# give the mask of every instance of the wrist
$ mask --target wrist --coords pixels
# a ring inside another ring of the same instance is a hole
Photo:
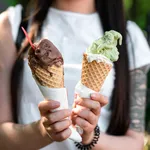
[[[83,145],[87,145],[91,143],[94,137],[94,131],[90,133],[83,133],[82,138],[82,143]]]
[[[92,143],[85,144],[83,144],[83,142],[85,143],[85,140],[82,140],[84,141],[81,143],[75,142],[76,147],[81,150],[84,150],[82,149],[86,150],[90,150],[94,148],[97,144],[99,140],[100,134],[100,130],[99,126],[96,126],[94,132],[94,136],[91,142]],[[89,142],[87,139],[86,143],[88,141]]]

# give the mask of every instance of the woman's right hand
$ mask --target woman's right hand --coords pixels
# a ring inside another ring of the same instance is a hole
[[[56,101],[50,100],[46,100],[39,103],[39,107],[40,113],[42,117],[42,121],[43,125],[46,130],[48,134],[51,139],[52,140],[57,142],[61,142],[67,139],[71,134],[71,129],[70,131],[69,127],[72,123],[71,120],[65,118],[72,116],[71,115],[71,110],[67,109],[58,110],[54,112],[51,111],[53,110],[60,107],[60,103]]]

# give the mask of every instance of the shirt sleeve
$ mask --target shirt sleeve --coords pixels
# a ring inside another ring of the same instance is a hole
[[[19,4],[14,7],[12,6],[7,9],[8,13],[9,23],[10,21],[11,26],[12,34],[14,42],[16,42],[17,34],[18,36],[18,30],[21,22],[21,18],[22,12],[21,14],[22,8],[23,7]]]
[[[150,64],[150,48],[146,39],[143,33],[139,27],[138,28],[137,24],[131,21],[128,21],[127,24],[127,29],[128,33],[127,40],[127,45],[129,57],[129,60],[130,70],[133,70],[149,64]]]

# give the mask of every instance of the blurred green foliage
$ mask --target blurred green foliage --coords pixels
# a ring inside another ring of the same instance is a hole
[[[128,19],[135,21],[143,30],[146,28],[147,22],[147,17],[150,12],[150,0],[124,0],[125,5],[125,9],[127,18]]]
[[[9,6],[13,6],[15,5],[20,1],[18,0],[3,0],[1,1],[5,1],[5,4],[6,2]]]

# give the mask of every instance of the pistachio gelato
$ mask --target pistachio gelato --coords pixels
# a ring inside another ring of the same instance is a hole
[[[118,47],[117,49],[118,39],[119,41],[119,45],[123,44],[122,43],[122,36],[119,32],[113,30],[105,32],[104,36],[93,42],[91,46],[87,49],[86,53],[90,56],[89,60],[92,59],[90,58],[95,56],[97,57],[98,57],[98,55],[102,55],[105,61],[105,57],[111,61],[112,62],[114,62],[118,60],[119,56]],[[96,56],[95,53],[96,55],[97,53],[97,56]],[[93,53],[94,55],[92,55]]]

